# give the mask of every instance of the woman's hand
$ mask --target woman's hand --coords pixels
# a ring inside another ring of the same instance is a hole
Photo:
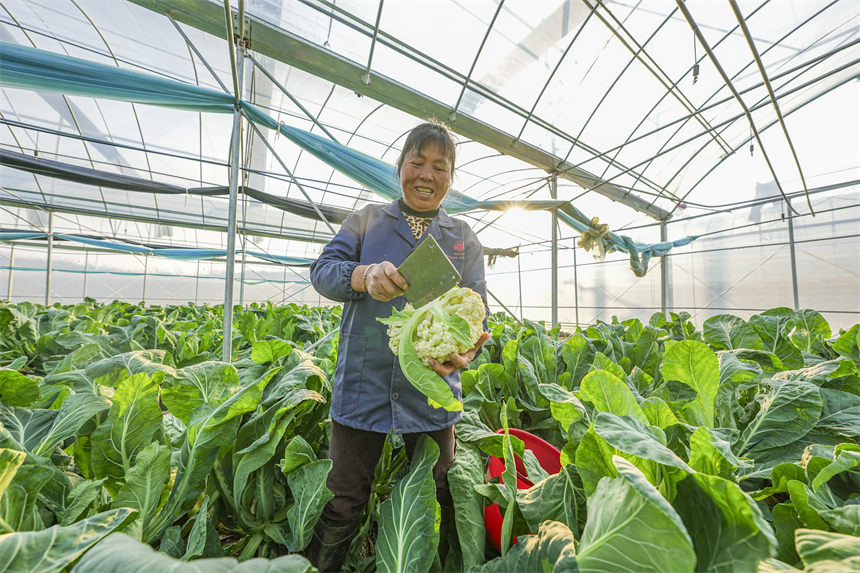
[[[450,353],[450,360],[444,363],[440,363],[434,359],[430,359],[429,364],[430,368],[436,372],[439,376],[446,376],[458,370],[465,369],[474,358],[477,352],[489,338],[489,333],[484,332],[478,340],[475,347],[462,354]]]
[[[396,267],[390,261],[384,261],[380,263],[374,263],[368,267],[364,266],[357,267],[356,271],[360,272],[361,290],[365,290],[375,300],[386,302],[396,297],[403,295],[408,286],[407,282],[398,272]]]

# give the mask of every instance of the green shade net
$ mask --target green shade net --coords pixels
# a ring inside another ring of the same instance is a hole
[[[202,112],[233,113],[236,101],[232,95],[161,77],[97,63],[10,43],[0,42],[0,85],[38,91],[116,100]],[[250,122],[276,130],[304,150],[388,201],[399,198],[401,193],[395,167],[388,163],[328,139],[290,126],[282,125],[249,103],[240,101],[240,109]],[[687,244],[697,237],[688,237],[677,241],[647,245],[635,242],[628,237],[595,229],[596,220],[590,220],[568,202],[542,201],[495,201],[481,202],[451,189],[442,204],[446,211],[455,214],[479,209],[490,210],[508,210],[513,206],[526,210],[559,208],[559,217],[562,222],[583,233],[589,234],[597,245],[596,258],[601,259],[606,252],[619,251],[629,253],[631,268],[637,276],[645,276],[651,255],[662,256],[673,247]]]
[[[44,233],[36,232],[2,232],[0,235],[0,242],[7,242],[15,240],[24,239],[44,238],[46,236]]]
[[[204,260],[228,256],[226,250],[214,249],[162,248],[143,246],[116,242],[75,235],[54,233],[54,238],[61,240],[79,243],[101,248],[112,251],[136,254],[153,255],[175,260]],[[314,260],[252,251],[245,251],[245,255],[250,255],[267,261],[289,266],[308,267]],[[39,232],[6,232],[0,232],[0,242],[8,242],[16,240],[37,239],[44,239],[49,235]]]
[[[229,187],[225,186],[194,188],[186,188],[130,176],[93,169],[13,152],[0,148],[0,164],[39,175],[90,185],[130,191],[158,194],[186,194],[202,196],[220,196],[229,194]],[[274,196],[249,187],[239,186],[239,192],[268,205],[308,218],[317,219],[316,211],[308,202]],[[333,207],[318,206],[319,210],[329,222],[340,224],[352,211]]]
[[[221,277],[208,275],[180,275],[148,272],[144,273],[113,271],[80,270],[70,269],[64,269],[52,268],[51,271],[71,274],[96,275],[111,275],[133,277],[147,276],[154,277],[194,279],[215,280],[226,280],[225,277]],[[265,279],[254,280],[234,278],[234,282],[250,285],[258,285],[266,283],[277,284],[310,284],[309,281],[293,280]],[[0,271],[16,271],[46,273],[45,267],[1,266]]]

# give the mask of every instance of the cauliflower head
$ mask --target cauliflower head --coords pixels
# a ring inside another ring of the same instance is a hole
[[[393,353],[399,357],[400,366],[409,382],[426,395],[431,405],[451,411],[462,411],[462,404],[455,399],[449,385],[429,367],[430,360],[434,359],[442,363],[449,361],[451,352],[461,354],[474,347],[483,332],[483,322],[487,312],[480,294],[468,288],[454,287],[439,298],[417,309],[408,304],[402,312],[394,308],[391,317],[376,319],[388,326],[389,346]]]
[[[453,287],[449,292],[424,307],[427,311],[415,327],[412,337],[412,344],[421,361],[429,367],[430,358],[443,362],[447,362],[451,353],[461,354],[473,348],[483,331],[483,321],[485,317],[485,305],[479,294],[469,288]],[[398,349],[405,320],[395,320],[388,326],[389,346],[394,354],[398,356]],[[406,319],[416,312],[411,304],[407,304],[403,311],[398,318]],[[467,333],[465,327],[468,327],[468,337],[463,336]],[[452,317],[459,317],[464,323]]]

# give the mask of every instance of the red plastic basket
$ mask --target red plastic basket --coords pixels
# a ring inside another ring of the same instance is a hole
[[[535,435],[512,427],[509,431],[510,435],[520,438],[525,443],[525,449],[532,451],[543,469],[551,475],[559,473],[561,469],[560,456],[560,451],[549,443]],[[488,538],[497,551],[501,551],[501,532],[503,519],[499,506],[495,503],[489,506],[485,506],[485,522]],[[490,457],[488,464],[486,476],[487,481],[495,477],[501,477],[505,469],[504,461],[496,457]],[[534,485],[526,476],[527,474],[522,460],[517,456],[515,461],[517,473],[517,489],[528,489]],[[505,433],[502,428],[495,433]],[[512,543],[516,543],[515,537]]]

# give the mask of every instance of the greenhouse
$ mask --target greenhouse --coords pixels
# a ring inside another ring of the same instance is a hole
[[[859,571],[860,548],[860,4],[855,0],[781,1],[425,0],[8,0],[0,8],[0,573],[135,571],[472,571],[692,572]],[[349,455],[336,453],[361,430],[381,436],[363,466],[368,484],[339,483]],[[421,259],[433,279],[399,284],[421,247],[440,248],[456,276],[444,284],[437,267]],[[363,492],[348,523],[336,487]],[[412,143],[428,121],[436,139]],[[386,213],[404,225],[383,231]]]

